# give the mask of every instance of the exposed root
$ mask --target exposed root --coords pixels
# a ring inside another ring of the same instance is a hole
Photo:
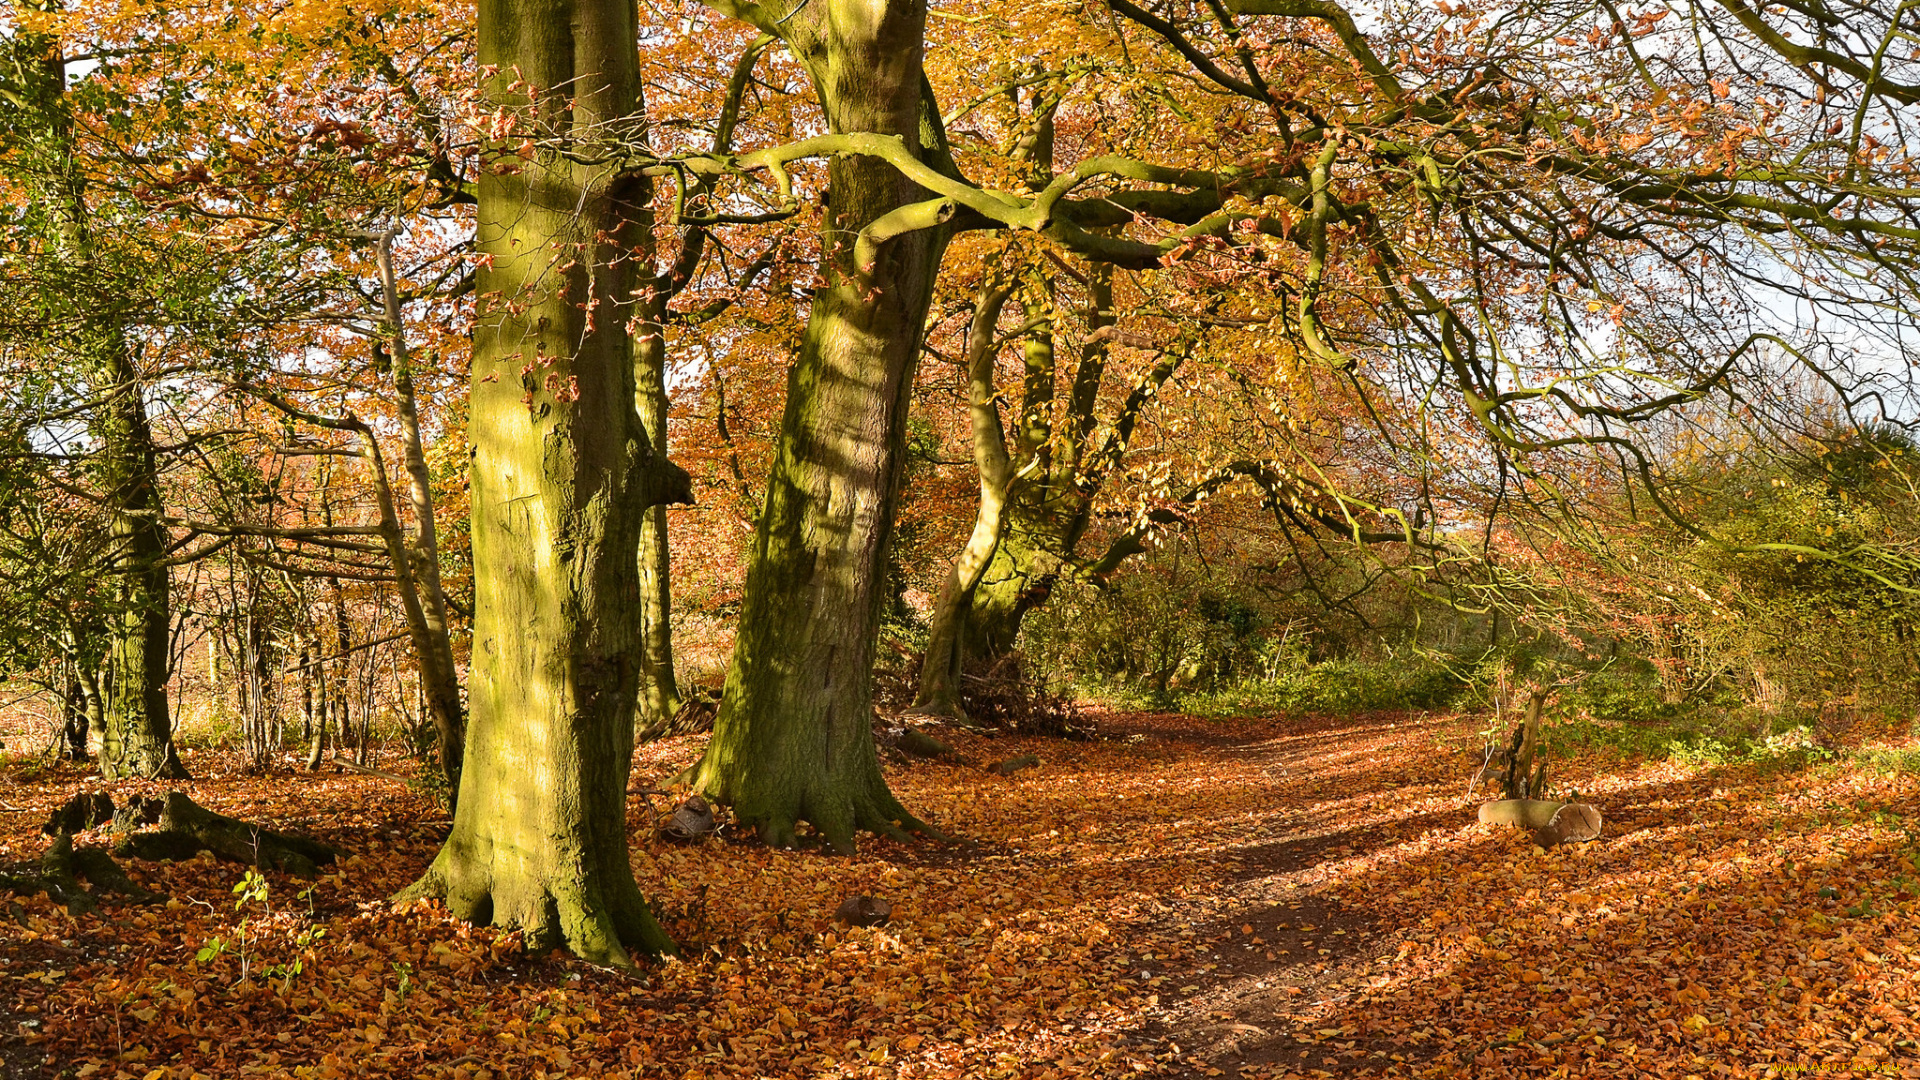
[[[165,899],[164,894],[147,889],[127,875],[106,851],[98,848],[86,847],[75,851],[73,856],[74,874],[95,886],[96,892],[103,891],[114,893],[127,897],[135,903],[152,903]]]
[[[41,828],[42,833],[49,836],[78,833],[109,822],[113,819],[115,808],[110,797],[103,792],[77,794],[51,813]]]
[[[119,894],[140,903],[153,902],[162,896],[142,887],[125,874],[105,851],[95,848],[74,849],[73,834],[62,832],[56,835],[41,859],[39,875],[30,876],[0,875],[0,889],[17,893],[43,893],[66,906],[70,914],[77,916],[95,910],[104,895]],[[96,887],[89,892],[79,884],[82,878]]]
[[[797,826],[802,820],[812,825],[823,842],[837,854],[850,856],[856,853],[856,834],[863,831],[904,843],[911,843],[916,837],[950,843],[950,838],[937,829],[909,813],[881,783],[876,791],[869,791],[862,797],[828,802],[819,795],[805,799],[802,806],[786,812],[762,814],[757,820],[742,818],[744,823],[753,826],[763,843],[770,847],[791,848],[798,846]]]
[[[392,898],[399,905],[427,898],[444,901],[451,915],[471,923],[519,932],[529,953],[563,947],[581,959],[598,966],[629,972],[637,970],[636,957],[667,957],[677,955],[677,947],[655,919],[631,879],[602,881],[600,889],[575,883],[549,883],[546,887],[517,890],[506,900],[486,871],[451,880],[443,865],[448,856],[444,851],[421,878]]]
[[[306,837],[282,833],[202,808],[181,792],[172,792],[161,798],[135,798],[114,814],[114,829],[124,835],[114,852],[122,856],[162,860],[190,859],[204,849],[221,858],[305,877],[314,877],[319,866],[332,863],[340,854],[332,847]],[[148,825],[157,826],[156,831],[134,831]]]

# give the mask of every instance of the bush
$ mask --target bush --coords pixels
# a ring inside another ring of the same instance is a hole
[[[1898,748],[1878,747],[1861,750],[1856,756],[1856,761],[1869,770],[1885,775],[1920,775],[1920,747],[1908,747]]]
[[[1228,688],[1186,695],[1180,702],[1182,710],[1201,716],[1228,716],[1278,712],[1293,713],[1348,714],[1387,710],[1444,708],[1457,700],[1467,685],[1458,674],[1437,663],[1406,659],[1372,662],[1349,659],[1302,665],[1275,673],[1271,678],[1247,681]]]
[[[1098,586],[1079,584],[1057,586],[1050,602],[1027,617],[1022,633],[1022,648],[1032,672],[1043,673],[1048,684],[1123,704],[1165,707],[1181,696],[1218,691],[1271,675],[1278,668],[1293,665],[1300,638],[1291,622],[1279,620],[1263,605],[1258,591],[1232,579],[1202,572],[1176,560],[1169,563],[1147,562]]]

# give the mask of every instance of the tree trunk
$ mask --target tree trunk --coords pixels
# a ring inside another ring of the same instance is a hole
[[[114,289],[86,287],[103,276],[94,272],[95,251],[84,178],[79,171],[66,95],[66,70],[57,38],[21,33],[3,44],[14,52],[20,80],[13,103],[21,159],[39,170],[33,194],[44,204],[52,226],[51,245],[75,286],[69,292],[42,297],[48,325],[70,324],[79,327],[67,342],[98,401],[90,420],[103,501],[108,513],[114,601],[107,628],[115,688],[108,702],[99,766],[104,777],[186,777],[173,748],[166,690],[170,664],[169,574],[162,562],[168,541],[160,523],[154,441],[127,331],[123,297]]]
[[[1040,468],[1003,510],[1002,538],[973,596],[967,619],[966,650],[968,660],[991,662],[1013,650],[1025,615],[1047,599],[1061,571],[1072,558],[1089,524],[1093,498],[1112,463],[1112,451],[1123,448],[1131,426],[1122,414],[1106,442],[1096,447],[1093,440],[1102,423],[1098,408],[1109,357],[1109,342],[1101,333],[1115,323],[1112,267],[1096,263],[1087,267],[1087,335],[1078,358],[1057,436],[1051,417],[1056,405],[1056,360],[1050,320],[1044,333],[1030,334],[1025,343],[1026,383],[1022,410],[1021,439],[1015,458],[1038,457]]]
[[[63,754],[70,761],[83,762],[88,760],[89,715],[86,697],[77,673],[71,672],[63,679],[62,696],[63,739],[64,743]],[[78,666],[73,661],[69,666]]]
[[[318,770],[325,757],[332,695],[323,667],[318,678],[319,688],[306,760],[306,769],[311,772]]]
[[[1060,540],[1036,528],[1030,499],[1035,489],[1027,489],[1028,498],[1017,498],[1005,509],[1001,540],[973,594],[967,616],[965,647],[968,661],[996,660],[1014,649],[1025,615],[1049,596],[1063,561],[1054,551]]]
[[[158,518],[154,444],[139,377],[132,364],[126,335],[117,327],[96,327],[89,335],[97,391],[107,396],[93,430],[97,434],[114,556],[114,608],[109,623],[113,691],[109,700],[98,765],[106,778],[185,778],[188,774],[178,760],[173,746],[167,689],[171,645],[170,574],[162,562],[168,542]]]
[[[465,726],[457,666],[452,651],[447,605],[440,572],[434,500],[419,421],[412,362],[392,259],[392,231],[382,235],[377,250],[403,450],[408,502],[413,516],[412,535],[404,535],[392,507],[391,491],[377,444],[366,431],[366,447],[379,484],[383,512],[398,543],[394,555],[397,589],[403,602],[428,713],[434,723],[441,766],[450,801],[456,798],[464,756]]]
[[[625,309],[652,237],[633,227],[651,186],[603,161],[639,121],[635,8],[612,0],[480,0],[479,58],[493,105],[519,115],[518,132],[487,147],[481,171],[477,244],[480,260],[471,383],[472,535],[476,594],[467,751],[453,831],[429,870],[405,895],[442,897],[457,917],[520,931],[532,950],[564,944],[592,963],[631,967],[631,954],[675,951],[641,897],[628,860],[626,806],[639,671],[638,537],[644,509],[670,497],[685,498],[687,478],[654,457],[634,408],[635,385]],[[541,147],[524,159],[513,151],[528,135]]]
[[[958,696],[965,652],[966,617],[976,590],[999,544],[1008,496],[1015,479],[998,410],[994,375],[998,353],[997,321],[1011,290],[990,279],[980,290],[968,342],[967,360],[972,438],[980,492],[976,520],[967,541],[944,580],[932,614],[928,645],[923,656],[916,699],[910,711],[919,714],[967,719]]]
[[[651,507],[645,514],[639,541],[639,565],[642,612],[642,635],[641,674],[638,709],[641,722],[650,725],[669,720],[681,709],[682,701],[675,674],[671,624],[672,595],[670,582],[671,560],[665,507]]]
[[[922,828],[891,794],[881,773],[872,736],[871,670],[883,603],[886,559],[904,463],[905,420],[934,280],[947,237],[944,228],[913,228],[873,246],[871,266],[856,265],[857,238],[880,218],[928,196],[887,164],[870,157],[842,154],[829,163],[829,212],[822,238],[824,285],[815,293],[809,324],[790,377],[782,425],[756,536],[724,699],[707,753],[694,770],[694,786],[775,845],[792,845],[797,821],[806,820],[837,850],[850,851],[859,828],[899,836],[903,826]],[[789,13],[756,8],[762,28],[785,37],[796,57],[808,66],[831,131],[900,135],[924,157],[945,158],[934,110],[923,132],[924,4],[913,0],[863,4],[847,0],[816,0]]]
[[[670,721],[682,706],[674,670],[671,624],[671,554],[668,539],[666,507],[654,506],[644,512],[638,544],[638,571],[640,578],[641,619],[640,684],[637,706],[640,722],[649,727]],[[664,329],[666,285],[657,279],[645,292],[637,340],[633,344],[636,386],[636,410],[655,458],[666,461],[668,407]],[[642,224],[651,231],[650,215]]]
[[[84,661],[74,668],[84,703],[87,728],[104,741],[106,726],[106,696],[102,689],[99,670],[96,665]]]

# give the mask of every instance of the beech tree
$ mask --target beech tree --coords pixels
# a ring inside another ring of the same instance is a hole
[[[821,236],[823,285],[814,292],[806,333],[790,374],[778,448],[757,525],[732,663],[710,747],[693,771],[692,782],[775,845],[793,844],[796,822],[806,820],[837,849],[850,849],[858,828],[896,835],[921,826],[888,791],[872,740],[870,675],[883,603],[884,568],[902,474],[907,409],[935,279],[946,243],[945,208],[928,206],[920,185],[887,161],[863,154],[841,154],[828,167],[827,219]],[[893,138],[903,154],[935,171],[952,169],[923,71],[926,6],[918,0],[870,4],[832,1],[714,7],[781,39],[810,75],[830,134]]]
[[[563,944],[591,962],[627,967],[633,955],[674,951],[641,897],[627,857],[626,800],[641,663],[637,541],[647,507],[686,496],[686,476],[659,458],[635,408],[636,386],[628,317],[636,283],[634,253],[651,250],[644,214],[651,186],[646,177],[607,162],[606,146],[641,121],[634,7],[605,0],[567,0],[542,6],[487,0],[479,8],[479,47],[487,104],[507,120],[483,150],[478,204],[479,299],[473,346],[470,435],[476,596],[467,753],[454,829],[428,871],[405,895],[442,897],[460,918],[521,930],[532,948]],[[516,149],[537,137],[542,147],[523,159]]]

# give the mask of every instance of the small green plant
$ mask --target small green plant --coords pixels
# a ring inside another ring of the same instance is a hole
[[[402,962],[394,962],[390,966],[397,976],[398,980],[396,995],[399,1000],[404,1001],[411,993],[413,989],[413,983],[412,979],[413,969],[410,963]]]
[[[274,916],[271,881],[257,869],[248,869],[230,891],[235,897],[234,910],[240,916],[230,937],[215,936],[208,939],[195,954],[195,960],[202,964],[211,964],[230,952],[236,953],[241,961],[236,984],[249,982],[253,974],[258,943]],[[326,936],[326,927],[309,925],[294,938],[296,954],[288,961],[266,965],[258,972],[267,980],[279,980],[281,992],[285,993],[305,969],[305,954]],[[313,896],[316,886],[309,886],[296,895],[308,902],[310,918],[314,911]]]
[[[270,979],[278,978],[281,982],[281,993],[285,993],[290,989],[295,978],[304,972],[304,954],[326,936],[326,928],[317,926],[310,926],[295,937],[296,955],[286,963],[271,965],[262,969],[263,976]]]

